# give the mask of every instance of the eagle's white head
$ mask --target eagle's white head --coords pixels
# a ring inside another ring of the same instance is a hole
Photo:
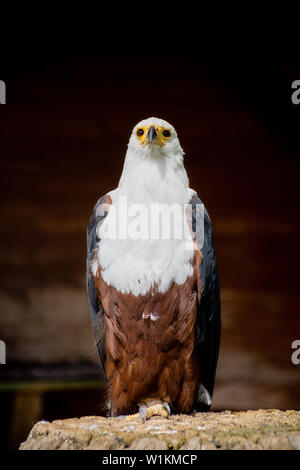
[[[144,195],[160,202],[174,202],[178,199],[174,193],[181,194],[181,203],[185,198],[182,194],[182,192],[186,193],[189,183],[186,171],[183,162],[183,157],[184,153],[179,141],[176,131],[173,126],[166,121],[155,117],[151,117],[140,122],[134,127],[129,140],[124,166],[119,185],[128,196],[133,190],[135,199],[144,199]]]
[[[128,145],[131,150],[137,152],[141,155],[145,155],[154,154],[164,156],[171,156],[178,153],[183,155],[183,151],[181,147],[174,127],[166,121],[158,118],[151,117],[140,122],[133,129]]]

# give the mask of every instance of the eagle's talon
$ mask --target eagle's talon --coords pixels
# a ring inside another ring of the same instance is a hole
[[[162,406],[164,410],[165,409],[166,410],[168,414],[168,419],[171,415],[171,409],[168,403],[166,402],[164,402]]]
[[[143,423],[145,423],[147,419],[147,408],[145,404],[144,404],[139,407],[139,412],[142,419]]]

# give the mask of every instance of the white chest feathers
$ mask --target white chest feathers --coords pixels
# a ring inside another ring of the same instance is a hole
[[[134,211],[130,212],[131,204],[126,214],[124,199],[120,198],[120,202],[113,203],[105,220],[98,230],[100,240],[97,259],[93,267],[95,273],[100,265],[102,276],[105,282],[123,293],[131,293],[136,296],[145,294],[155,286],[162,293],[168,290],[172,282],[182,285],[193,272],[191,262],[194,252],[191,234],[187,223],[185,206],[177,204],[172,207],[165,205],[155,204],[144,205],[140,204]]]

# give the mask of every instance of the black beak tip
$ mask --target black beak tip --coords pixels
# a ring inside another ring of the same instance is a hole
[[[149,142],[152,142],[155,138],[157,135],[155,128],[152,124],[150,127],[147,135]]]

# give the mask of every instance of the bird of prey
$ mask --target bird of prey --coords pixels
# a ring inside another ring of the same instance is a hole
[[[155,414],[167,417],[172,413],[190,413],[210,410],[219,351],[221,326],[220,303],[220,290],[215,249],[211,224],[207,211],[195,191],[189,188],[189,182],[183,161],[183,152],[174,127],[162,119],[150,118],[140,122],[134,127],[129,142],[122,173],[118,187],[99,199],[94,208],[88,225],[87,268],[87,287],[90,311],[96,342],[108,388],[108,407],[110,416],[126,416],[139,413],[144,421]]]

